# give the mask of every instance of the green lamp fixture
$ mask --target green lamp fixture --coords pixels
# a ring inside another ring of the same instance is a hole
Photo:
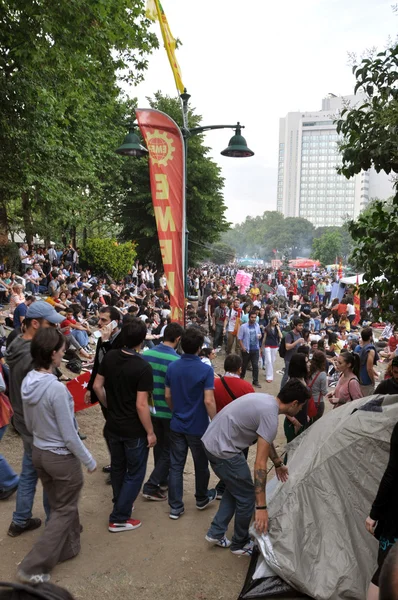
[[[129,132],[126,136],[121,146],[114,151],[120,155],[125,156],[142,157],[148,154],[148,150],[141,144],[138,136],[135,132],[135,126],[132,124],[129,129]]]
[[[229,157],[250,157],[254,155],[254,152],[248,148],[245,138],[241,134],[241,126],[238,121],[235,131],[235,135],[230,139],[229,144],[227,148],[221,152],[221,155]]]

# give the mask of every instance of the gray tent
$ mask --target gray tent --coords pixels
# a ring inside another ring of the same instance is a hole
[[[330,412],[311,427],[288,446],[289,481],[284,484],[271,482],[268,497],[270,520],[269,535],[258,538],[260,554],[251,566],[251,573],[240,598],[270,597],[262,591],[268,587],[257,584],[275,580],[275,574],[294,589],[318,600],[363,600],[366,596],[366,590],[377,563],[378,543],[366,530],[364,525],[388,461],[391,435],[398,418],[398,396],[382,396],[378,395],[358,400]]]

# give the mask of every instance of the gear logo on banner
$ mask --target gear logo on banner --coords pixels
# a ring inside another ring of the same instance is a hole
[[[166,132],[161,132],[158,130],[154,130],[153,133],[149,132],[147,134],[147,145],[150,155],[150,157],[154,164],[157,164],[161,166],[167,166],[168,162],[172,160],[175,149],[172,138],[168,137]]]

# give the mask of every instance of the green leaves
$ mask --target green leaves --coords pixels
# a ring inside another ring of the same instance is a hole
[[[28,210],[33,231],[40,236],[69,236],[69,230],[76,226],[99,224],[104,219],[100,207],[108,207],[103,185],[109,177],[118,178],[118,160],[113,151],[125,133],[124,126],[127,114],[131,112],[131,103],[119,98],[118,76],[120,71],[132,83],[139,81],[146,67],[146,57],[158,41],[149,31],[142,0],[61,0],[57,2],[42,0],[8,0],[1,2],[0,33],[0,196],[18,219]],[[20,200],[23,194],[28,194],[29,204],[22,209]]]
[[[273,211],[265,211],[261,217],[247,217],[245,221],[223,235],[223,241],[233,247],[239,257],[249,256],[269,259],[274,258],[274,250],[286,255],[287,249],[294,259],[302,250],[310,248],[315,230],[314,225],[302,217],[289,217],[285,219],[281,212]]]
[[[397,88],[398,74],[398,43],[373,57],[364,59],[359,66],[353,66],[353,72],[356,78],[355,93],[362,90],[367,96],[367,100],[362,106],[351,109],[344,109],[336,123],[338,133],[343,134],[343,140],[340,146],[342,157],[342,165],[338,172],[349,178],[362,170],[366,170],[373,166],[378,173],[383,169],[386,173],[398,172],[398,129],[395,125],[398,121],[398,92]]]
[[[95,273],[105,273],[118,281],[122,279],[126,274],[130,272],[136,257],[136,252],[133,244],[129,242],[122,244],[118,244],[114,239],[92,238],[87,240],[82,253],[82,259],[92,268]]]
[[[352,261],[359,271],[364,272],[365,283],[360,286],[360,290],[366,297],[377,298],[379,307],[376,311],[376,317],[380,316],[385,320],[390,320],[397,324],[398,300],[398,243],[396,233],[398,225],[398,196],[395,196],[392,202],[373,201],[367,210],[363,212],[355,222],[350,223],[349,227],[355,246],[352,257]]]
[[[343,236],[339,230],[326,232],[318,238],[313,240],[311,257],[320,261],[324,265],[334,264],[336,260],[336,257],[341,257],[343,253]]]

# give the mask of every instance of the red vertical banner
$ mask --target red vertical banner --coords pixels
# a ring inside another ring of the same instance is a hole
[[[184,307],[185,299],[184,295],[185,195],[185,164],[184,141],[180,130],[176,123],[165,113],[152,109],[137,109],[136,114],[138,123],[149,152],[150,179],[153,204],[163,265],[171,302],[171,319],[184,325]]]
[[[341,279],[342,279],[343,275],[343,269],[342,260],[340,257],[339,261],[338,272],[338,278]]]
[[[359,278],[357,273],[356,287],[354,295],[354,302],[355,314],[355,318],[353,322],[353,325],[357,325],[360,321],[360,305],[359,284]]]

